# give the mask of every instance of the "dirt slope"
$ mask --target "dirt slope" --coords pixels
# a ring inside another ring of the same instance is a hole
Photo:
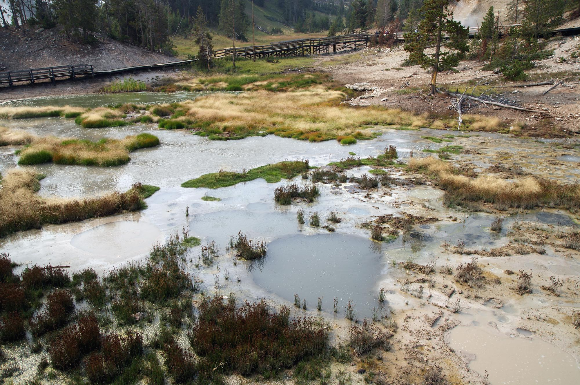
[[[4,71],[72,64],[92,64],[96,70],[105,70],[129,66],[162,63],[176,60],[173,57],[157,53],[150,52],[137,47],[125,44],[100,36],[98,43],[92,46],[79,44],[68,41],[58,28],[48,30],[24,28],[18,29],[8,29],[0,28],[0,71]]]

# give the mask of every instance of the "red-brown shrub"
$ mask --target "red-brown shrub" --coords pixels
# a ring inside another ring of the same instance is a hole
[[[8,254],[4,253],[0,253],[0,282],[7,282],[11,280],[13,276],[12,270],[13,270],[12,266],[12,262]]]
[[[185,383],[193,379],[196,373],[196,366],[192,354],[184,350],[173,340],[172,340],[164,346],[163,350],[166,356],[166,365],[169,373],[176,383]]]
[[[26,302],[25,291],[21,288],[19,284],[11,283],[0,283],[0,311],[18,311],[22,309],[26,306]]]
[[[25,333],[24,322],[22,318],[19,313],[15,312],[11,312],[3,316],[0,322],[0,341],[5,342],[12,342],[17,341],[25,337]]]
[[[90,314],[80,318],[77,323],[78,335],[79,341],[79,345],[82,353],[87,353],[95,350],[100,347],[101,337],[100,330],[97,319],[94,314]]]
[[[289,319],[289,310],[285,307],[279,313],[271,312],[265,302],[251,304],[247,303],[238,310],[232,302],[224,303],[220,296],[203,301],[199,308],[199,320],[193,329],[191,336],[191,344],[197,354],[207,360],[206,364],[226,373],[236,372],[245,375],[277,372],[294,365],[301,360],[321,354],[327,347],[328,337],[323,327],[312,320],[305,318]]]
[[[38,314],[35,318],[31,320],[31,330],[33,335],[38,336],[42,335],[47,332],[58,329],[66,324],[70,314],[74,309],[74,304],[71,293],[67,290],[57,290],[48,295],[47,299],[46,308],[43,312]]]
[[[27,290],[32,289],[39,289],[43,287],[46,281],[45,271],[40,267],[35,265],[31,268],[26,268],[22,274],[22,282],[24,286]]]
[[[53,367],[63,371],[72,369],[77,366],[82,357],[79,342],[78,331],[75,324],[66,328],[53,339],[49,348],[49,353]]]

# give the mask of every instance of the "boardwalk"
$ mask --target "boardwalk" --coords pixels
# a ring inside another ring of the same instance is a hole
[[[295,40],[275,43],[265,45],[222,49],[215,52],[215,58],[235,57],[240,58],[261,58],[273,56],[281,57],[298,56],[305,56],[329,53],[335,53],[346,50],[351,50],[367,46],[371,36],[367,34],[355,34],[324,38]],[[11,87],[16,85],[31,84],[41,82],[92,77],[107,76],[133,72],[156,70],[193,64],[196,60],[182,60],[173,62],[96,71],[92,65],[86,64],[53,67],[4,72],[0,72],[0,86],[6,86]]]

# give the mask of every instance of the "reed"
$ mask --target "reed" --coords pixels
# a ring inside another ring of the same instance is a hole
[[[61,107],[48,106],[44,107],[31,107],[24,106],[20,107],[0,107],[0,118],[13,119],[22,119],[39,118],[69,116],[79,113],[83,113],[87,110],[83,108],[67,106]]]

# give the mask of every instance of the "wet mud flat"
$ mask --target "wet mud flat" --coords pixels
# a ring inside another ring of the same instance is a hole
[[[442,191],[427,178],[394,166],[383,169],[395,182],[364,190],[357,182],[317,183],[321,195],[312,203],[296,201],[286,207],[274,203],[275,189],[289,184],[312,185],[312,176],[267,184],[263,179],[218,189],[179,187],[182,182],[211,172],[244,170],[285,160],[309,160],[311,166],[322,167],[349,157],[375,157],[391,145],[397,148],[400,163],[429,155],[422,150],[436,151],[449,143],[436,143],[426,138],[450,133],[431,130],[401,131],[378,128],[383,134],[376,139],[345,147],[333,142],[311,143],[269,136],[225,142],[211,141],[183,131],[160,131],[145,125],[90,131],[58,119],[34,119],[16,122],[0,122],[37,134],[97,139],[99,135],[112,137],[151,131],[161,139],[161,147],[135,152],[129,165],[112,168],[49,165],[33,166],[44,175],[39,194],[49,197],[92,196],[113,190],[124,190],[137,181],[162,187],[160,191],[147,200],[148,208],[137,214],[126,214],[18,233],[0,240],[0,249],[24,267],[36,264],[71,265],[71,271],[91,267],[100,272],[145,259],[151,247],[184,230],[202,242],[187,252],[188,268],[204,292],[251,301],[265,299],[273,306],[289,306],[294,314],[319,317],[330,325],[335,343],[348,341],[349,327],[367,319],[381,325],[399,325],[388,349],[354,359],[355,365],[339,368],[348,372],[352,383],[363,383],[368,371],[388,381],[414,382],[423,377],[430,366],[437,366],[451,383],[528,384],[532,381],[572,384],[580,377],[578,333],[573,319],[580,310],[577,293],[580,282],[579,250],[567,240],[579,230],[577,213],[553,209],[474,212],[445,206]],[[574,141],[532,141],[494,134],[469,134],[449,139],[464,151],[451,155],[451,162],[480,172],[491,168],[512,177],[524,173],[565,182],[577,179],[578,146]],[[263,261],[240,261],[228,246],[231,238],[241,232],[268,245]],[[17,156],[3,148],[0,166],[2,173],[16,166]],[[344,172],[350,178],[373,177],[371,166],[358,166]],[[373,223],[380,223],[390,236],[381,241],[371,240]],[[214,242],[216,255],[204,255],[203,248]],[[315,213],[321,218],[318,227],[309,223]],[[305,224],[297,221],[298,211],[304,212]],[[330,213],[335,213],[341,222],[329,222]],[[400,225],[400,218],[411,218],[406,226]],[[25,369],[19,379],[31,378]],[[493,223],[502,218],[499,230]]]

